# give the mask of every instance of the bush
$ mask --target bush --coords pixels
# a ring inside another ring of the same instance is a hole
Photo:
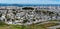
[[[29,20],[23,20],[23,23],[25,23]]]
[[[0,20],[0,26],[8,25],[6,23]]]

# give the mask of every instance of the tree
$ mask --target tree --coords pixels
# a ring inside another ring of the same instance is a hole
[[[7,25],[5,22],[0,20],[0,26]]]
[[[14,15],[16,15],[16,12],[13,12]]]
[[[27,20],[23,20],[23,23],[25,23],[29,20],[25,19]]]
[[[41,10],[44,15],[48,14],[47,13],[47,11],[45,10]]]
[[[0,14],[0,18],[2,15],[3,14]]]
[[[51,17],[51,21],[54,13],[53,12],[49,12],[49,16],[51,16],[50,19]]]
[[[14,8],[13,11],[16,11]]]

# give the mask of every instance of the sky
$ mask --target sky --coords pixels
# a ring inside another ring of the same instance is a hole
[[[60,0],[0,0],[0,3],[4,3],[11,4],[60,4]]]

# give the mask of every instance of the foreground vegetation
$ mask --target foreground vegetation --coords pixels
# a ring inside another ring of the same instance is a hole
[[[5,23],[0,21],[0,29],[47,29],[47,27],[59,25],[59,24],[53,22],[57,22],[55,21],[50,21],[50,23],[40,24],[34,24],[22,26],[23,25],[9,25]]]

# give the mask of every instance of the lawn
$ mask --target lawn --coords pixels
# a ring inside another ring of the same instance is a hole
[[[0,26],[0,29],[26,29],[26,27],[25,26],[15,25],[7,25],[9,26],[5,25],[4,26]]]

